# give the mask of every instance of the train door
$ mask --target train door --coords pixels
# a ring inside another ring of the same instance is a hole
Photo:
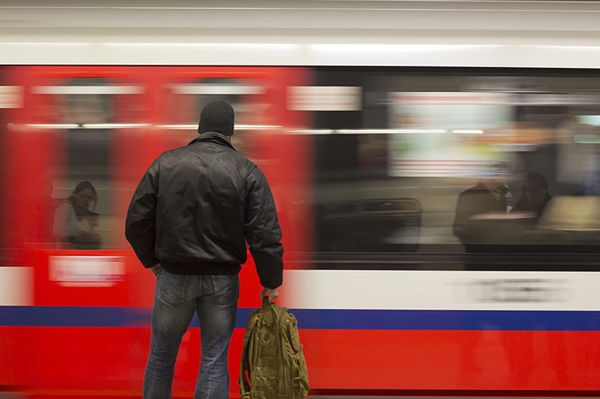
[[[138,335],[147,336],[132,326],[131,287],[137,277],[127,257],[122,237],[124,214],[122,203],[127,177],[122,168],[142,161],[143,151],[130,151],[127,165],[122,164],[123,157],[119,151],[133,137],[142,137],[149,125],[147,89],[140,79],[139,69],[123,67],[22,67],[14,78],[24,93],[24,107],[15,113],[6,144],[10,168],[6,177],[10,195],[5,209],[9,209],[5,223],[12,228],[7,243],[19,253],[15,260],[18,264],[32,266],[34,275],[33,306],[23,308],[18,322],[34,328],[28,345],[32,359],[24,377],[28,388],[42,395],[68,391],[94,392],[134,390],[137,385],[143,362],[136,367],[144,342],[137,348]]]
[[[276,199],[279,217],[284,233],[284,244],[288,257],[304,245],[307,226],[298,211],[294,220],[294,209],[304,208],[305,200],[306,168],[302,167],[306,160],[305,148],[303,138],[285,134],[288,128],[301,124],[301,115],[289,109],[287,99],[288,87],[300,84],[304,73],[301,69],[238,67],[171,67],[162,69],[160,75],[161,85],[156,108],[161,115],[157,131],[160,136],[157,140],[164,150],[187,144],[198,136],[197,129],[200,111],[208,102],[219,99],[229,101],[235,109],[235,133],[231,141],[236,149],[256,163],[267,175]],[[239,363],[243,333],[249,312],[260,305],[259,297],[260,287],[251,256],[241,271],[242,288],[239,303],[240,310],[230,352],[230,372],[232,376],[239,375]],[[174,391],[191,392],[195,384],[199,355],[199,329],[192,329],[184,336],[176,371]],[[238,390],[236,381],[231,387],[234,392]]]

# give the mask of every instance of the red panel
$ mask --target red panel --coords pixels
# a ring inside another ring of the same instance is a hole
[[[119,328],[67,328],[49,327],[36,329],[36,339],[33,343],[35,356],[34,369],[29,382],[33,389],[65,389],[80,390],[109,389],[129,391],[136,384],[145,353],[144,345],[148,340],[149,332],[141,330],[139,334],[133,329]]]
[[[29,375],[28,387],[34,391],[61,392],[87,392],[102,391],[125,395],[132,392],[140,396],[143,379],[143,375],[149,349],[150,337],[150,328],[62,328],[54,327],[36,329],[30,342],[35,354]],[[200,352],[200,329],[192,328],[184,335],[177,362],[173,388],[175,393],[188,396],[193,393],[199,366]],[[244,330],[236,329],[231,343],[230,360],[231,387],[234,392],[239,392],[237,381]]]
[[[25,386],[29,382],[28,377],[28,371],[31,365],[32,356],[33,352],[31,348],[32,336],[32,329],[25,327],[16,327],[0,326],[0,386],[14,387],[16,388]]]
[[[277,204],[284,239],[286,267],[306,267],[310,266],[294,264],[296,253],[312,251],[310,234],[312,230],[312,157],[312,138],[308,135],[293,135],[280,132],[267,133],[261,135],[257,146],[260,150],[263,158],[276,161],[261,165],[269,179]],[[288,129],[308,128],[308,112],[291,111],[288,102],[288,87],[308,85],[310,77],[307,69],[297,68],[282,69],[273,75],[274,82],[271,89],[271,101],[277,105],[273,110],[277,117],[274,123]]]
[[[379,331],[301,330],[301,336],[309,368],[311,388],[316,389],[380,389],[403,390],[600,390],[600,381],[597,377],[600,372],[600,332],[458,331]]]
[[[50,238],[52,208],[49,189],[49,178],[46,173],[48,169],[57,164],[56,154],[60,152],[56,139],[56,133],[39,130],[32,131],[12,128],[7,132],[6,141],[6,149],[8,169],[6,173],[7,196],[5,205],[7,210],[6,215],[6,225],[12,227],[7,232],[7,244],[9,248],[20,250],[22,255],[14,260],[16,265],[25,265],[27,257],[23,250],[27,247],[35,246],[42,242],[47,242]],[[10,74],[10,84],[23,87],[23,98],[24,108],[12,110],[9,115],[9,122],[19,126],[29,123],[39,123],[41,116],[40,109],[33,106],[35,100],[31,87],[38,84],[32,68],[13,68]]]
[[[595,377],[600,369],[600,333],[578,332],[412,331],[358,331],[302,330],[301,335],[309,368],[311,388],[317,389],[360,390],[490,390],[494,391],[513,390],[583,390],[587,391],[600,390],[600,384]],[[117,395],[139,394],[149,347],[149,329],[141,328],[39,328],[34,333],[29,329],[28,342],[32,345],[33,361],[27,363],[29,386],[35,391],[56,392],[110,392],[110,396]],[[189,397],[193,391],[199,364],[199,329],[190,329],[184,337],[176,368],[174,391],[178,396]],[[233,393],[239,392],[237,382],[243,330],[236,329],[230,351],[230,371]]]

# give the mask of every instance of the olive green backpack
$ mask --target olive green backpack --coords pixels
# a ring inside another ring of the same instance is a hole
[[[241,399],[298,399],[305,398],[309,389],[307,368],[299,338],[296,318],[286,309],[269,303],[268,297],[264,297],[262,307],[251,314],[248,323],[245,335],[241,363],[240,379]]]

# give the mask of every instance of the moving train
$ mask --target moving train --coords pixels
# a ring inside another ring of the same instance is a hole
[[[104,42],[47,42],[21,38],[0,44],[0,231],[0,391],[11,391],[29,398],[64,397],[138,397],[149,346],[154,277],[140,265],[124,238],[124,217],[135,186],[150,163],[162,152],[187,143],[195,137],[200,108],[217,97],[231,102],[237,112],[234,146],[260,166],[272,186],[284,235],[285,276],[280,302],[297,316],[313,394],[327,395],[478,394],[591,395],[600,391],[600,272],[600,72],[593,60],[599,47],[564,44],[450,43],[439,34],[429,43],[358,42],[309,43],[298,40],[191,42],[120,41],[107,37]],[[230,351],[231,397],[240,392],[236,382],[245,323],[251,311],[260,305],[259,284],[251,257],[241,272],[242,286],[237,322]],[[456,231],[459,197],[473,186],[502,187],[503,208],[492,212],[470,212],[477,249]],[[198,367],[200,330],[196,319],[182,342],[175,375],[175,397],[192,397]],[[527,175],[543,175],[544,207],[536,213],[517,204],[528,199]],[[378,12],[383,22],[389,10],[374,1],[370,8],[346,12]]]

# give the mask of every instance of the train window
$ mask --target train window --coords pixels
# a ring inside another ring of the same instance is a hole
[[[190,141],[197,136],[196,130],[201,110],[208,102],[216,100],[224,100],[229,102],[234,108],[236,116],[236,133],[232,138],[232,142],[238,151],[247,154],[252,154],[252,140],[248,138],[252,131],[261,129],[264,114],[267,110],[265,105],[258,100],[265,91],[265,87],[258,81],[230,78],[203,78],[190,81],[182,81],[170,86],[170,90],[173,95],[169,104],[168,117],[170,121],[168,127],[177,130],[184,130],[180,142]]]
[[[596,251],[600,242],[600,98],[592,92],[600,89],[600,75],[522,71],[432,70],[369,68],[319,68],[315,80],[320,85],[362,85],[362,110],[350,112],[315,112],[313,137],[315,197],[314,249],[319,252],[458,253],[501,252],[531,252]]]
[[[140,93],[140,87],[124,85],[118,82],[103,78],[75,78],[62,81],[59,85],[36,87],[37,93],[51,95],[47,100],[54,105],[48,118],[59,129],[65,132],[61,137],[64,147],[64,161],[57,164],[49,173],[51,181],[53,206],[52,233],[55,247],[68,249],[97,249],[114,247],[120,240],[120,216],[116,214],[114,203],[114,188],[111,181],[111,154],[114,137],[111,133],[115,129],[124,127],[119,100],[119,96]]]

